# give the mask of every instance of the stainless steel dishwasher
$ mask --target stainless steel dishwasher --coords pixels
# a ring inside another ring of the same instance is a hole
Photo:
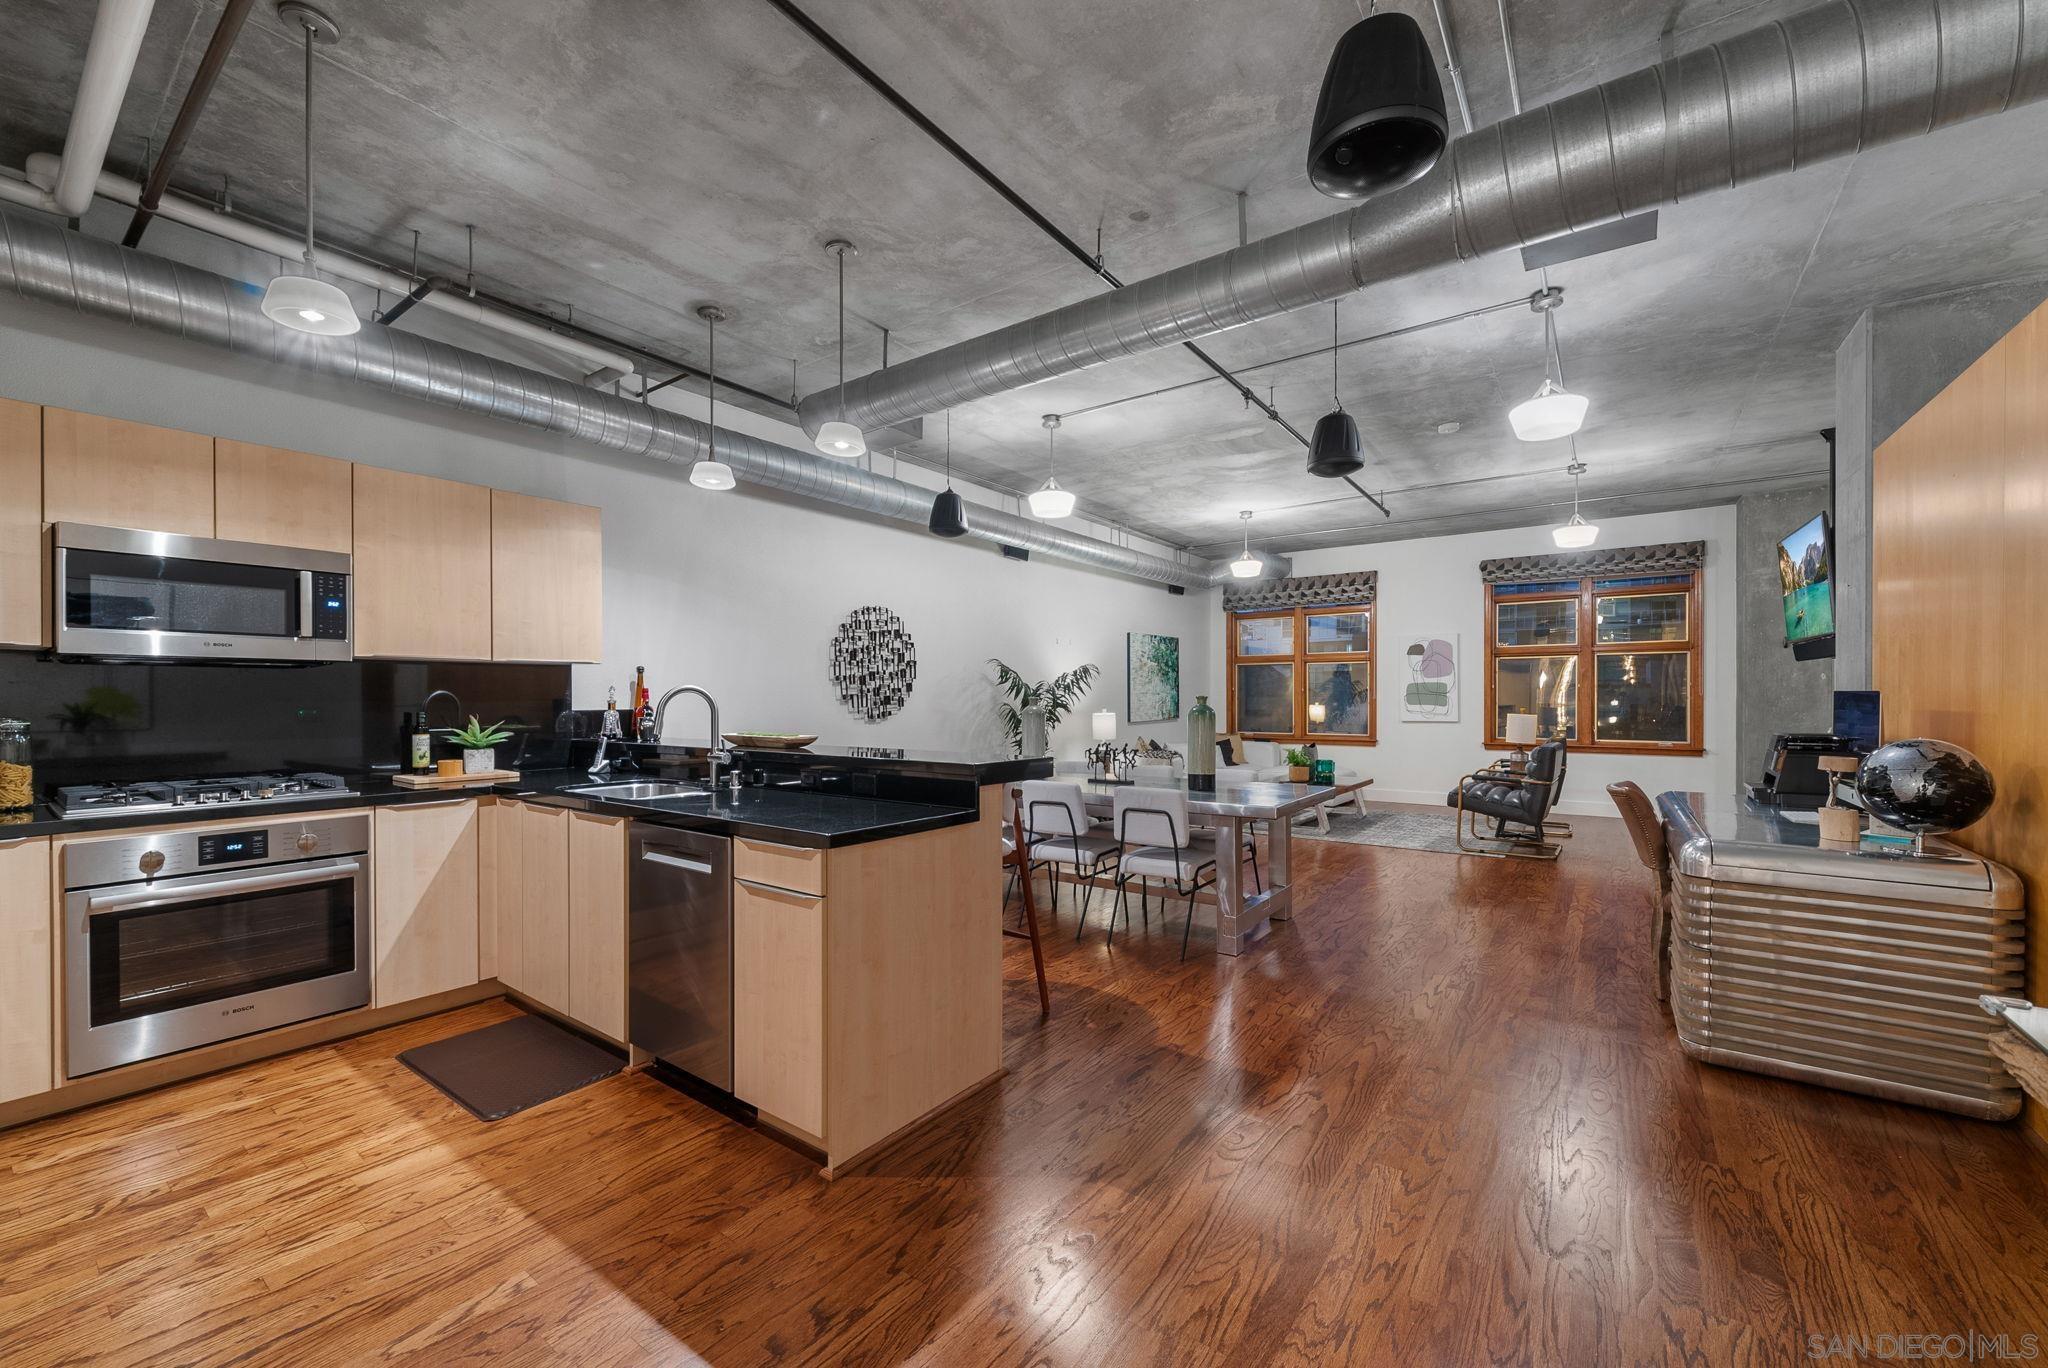
[[[729,1093],[733,1085],[732,917],[729,838],[635,822],[631,828],[629,1041],[665,1062]]]

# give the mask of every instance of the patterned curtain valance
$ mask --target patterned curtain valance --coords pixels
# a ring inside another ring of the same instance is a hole
[[[1485,560],[1480,563],[1481,580],[1490,584],[1539,582],[1597,576],[1622,576],[1687,572],[1704,565],[1705,542],[1695,541],[1627,547],[1605,548],[1551,554]]]
[[[1375,600],[1377,577],[1376,570],[1350,573],[1231,583],[1224,587],[1224,605],[1227,611],[1248,611],[1342,604],[1369,604]]]

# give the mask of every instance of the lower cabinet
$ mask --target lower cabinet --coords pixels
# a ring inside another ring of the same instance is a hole
[[[501,798],[484,808],[482,971],[525,997],[589,1029],[624,1043],[626,1036],[626,824],[623,820]]]
[[[627,1039],[627,916],[628,858],[625,820],[574,812],[569,825],[569,1017],[621,1043]]]
[[[48,1091],[53,1085],[53,956],[49,842],[41,837],[0,842],[0,1102]]]
[[[372,994],[374,1007],[389,1006],[478,983],[480,811],[476,799],[385,807],[375,812]]]
[[[825,903],[822,897],[737,881],[733,884],[734,1094],[775,1118],[819,1138],[826,1132],[825,1083]]]

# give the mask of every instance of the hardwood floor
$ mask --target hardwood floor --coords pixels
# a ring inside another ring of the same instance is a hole
[[[1048,943],[1054,1016],[1041,1026],[1027,946],[1007,943],[1007,1078],[850,1176],[826,1184],[803,1158],[643,1075],[623,1075],[491,1126],[478,1124],[393,1060],[399,1049],[508,1015],[495,1002],[0,1134],[0,1363],[670,1363],[1429,1364],[1784,1363],[1808,1361],[1809,1335],[2048,1332],[2048,1150],[2025,1132],[1686,1062],[1651,994],[1647,885],[1617,821],[1584,819],[1555,866],[1299,841],[1298,920],[1236,961],[1212,957],[1203,925],[1183,966],[1178,914],[1103,949],[1099,905],[1079,946],[1067,897]]]

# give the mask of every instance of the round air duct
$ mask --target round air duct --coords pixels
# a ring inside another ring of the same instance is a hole
[[[1347,199],[1367,197],[1414,181],[1432,169],[1448,143],[1446,108],[1436,66],[1421,28],[1409,14],[1390,11],[1372,14],[1350,27],[1334,50],[1324,78],[1313,124],[1307,170],[1311,183],[1324,195]]]

